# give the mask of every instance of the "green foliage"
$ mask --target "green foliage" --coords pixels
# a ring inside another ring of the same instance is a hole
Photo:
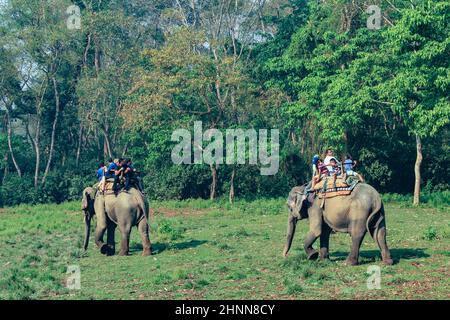
[[[97,163],[110,157],[131,156],[136,166],[142,173],[147,194],[152,199],[168,199],[211,198],[212,171],[208,165],[173,165],[170,156],[175,143],[170,138],[174,130],[184,128],[190,130],[194,121],[202,121],[205,129],[249,128],[280,129],[280,171],[274,176],[261,176],[256,165],[220,165],[217,169],[216,198],[225,203],[231,189],[231,175],[235,173],[233,184],[236,199],[250,200],[285,197],[291,188],[311,179],[311,157],[332,146],[340,158],[348,152],[358,161],[356,170],[381,193],[410,194],[414,187],[415,137],[421,138],[423,147],[422,182],[425,202],[437,207],[442,199],[429,195],[449,189],[450,173],[447,157],[449,152],[450,32],[450,6],[447,1],[396,1],[394,6],[386,2],[379,2],[385,19],[380,30],[368,30],[363,1],[343,1],[269,0],[260,8],[243,1],[227,6],[226,19],[209,19],[221,9],[220,2],[198,3],[194,11],[187,2],[153,1],[144,7],[139,0],[78,3],[81,10],[81,29],[69,30],[62,14],[71,2],[66,0],[57,2],[7,1],[0,14],[0,114],[4,120],[0,125],[0,204],[59,202],[78,198],[82,189],[94,182]],[[238,38],[229,23],[244,16]],[[254,205],[250,210],[264,216],[266,210]],[[12,154],[24,177],[18,179]],[[57,99],[60,103],[59,119],[55,118]],[[12,125],[11,146],[8,146],[8,130]],[[49,174],[42,181],[50,155]],[[8,120],[20,122],[8,126]]]
[[[423,234],[423,238],[426,240],[434,240],[438,238],[438,236],[437,232],[435,228],[431,226],[429,226],[425,231]]]
[[[430,193],[426,192],[422,193],[420,198],[421,206],[435,208],[445,210],[450,206],[450,191],[446,190],[447,191],[436,192]],[[382,195],[383,201],[387,203],[392,203],[392,202],[411,205],[412,201],[412,195],[392,194],[387,193]]]
[[[169,220],[160,220],[157,227],[157,231],[161,236],[164,240],[164,238],[170,240],[177,240],[183,237],[183,230],[179,227],[175,227],[171,221]]]
[[[50,173],[44,186],[39,185],[37,189],[34,186],[34,176],[26,174],[21,179],[16,175],[8,175],[0,187],[0,206],[12,206],[24,203],[34,204],[43,203],[59,203],[70,200],[80,200],[83,189],[89,185],[93,185],[93,180],[89,177],[85,175],[72,175],[66,172],[61,171],[59,172],[55,171]]]

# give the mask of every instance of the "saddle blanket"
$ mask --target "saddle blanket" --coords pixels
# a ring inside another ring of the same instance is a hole
[[[339,196],[349,195],[357,184],[359,183],[359,180],[351,179],[344,181],[341,177],[337,177],[335,184],[332,177],[326,177],[320,181],[315,185],[314,190],[317,194],[318,198],[322,199],[325,198],[325,199],[334,197]]]
[[[345,188],[349,187],[349,183],[348,185],[341,177],[337,177],[336,181],[336,185],[334,185],[333,178],[331,177],[325,177],[315,184],[314,189],[316,191],[325,191],[329,189],[335,188]]]
[[[101,192],[113,191],[114,181],[114,179],[112,178],[108,179],[106,179],[103,188],[103,190],[101,190],[102,188],[101,189],[102,184],[101,183],[97,183],[94,187],[94,188],[99,190]]]

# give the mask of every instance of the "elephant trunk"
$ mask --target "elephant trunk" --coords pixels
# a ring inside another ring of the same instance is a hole
[[[85,229],[84,250],[87,250],[89,241],[90,230],[90,226],[91,220],[94,214],[95,214],[94,210],[93,203],[95,196],[95,191],[93,188],[89,187],[83,190],[83,195],[82,199],[81,208],[84,214]]]
[[[297,220],[297,218],[293,216],[289,216],[288,221],[287,234],[287,238],[285,246],[283,251],[283,255],[286,257],[290,249],[292,243],[296,228]]]
[[[91,227],[91,214],[90,216],[89,212],[85,212],[85,218],[84,216],[85,224],[85,231],[84,246],[84,250],[87,250],[89,242],[90,231]]]

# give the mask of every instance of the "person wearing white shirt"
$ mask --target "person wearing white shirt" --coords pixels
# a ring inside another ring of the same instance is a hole
[[[331,171],[333,170],[333,168],[330,164],[330,162],[333,158],[336,162],[338,166],[339,165],[340,166],[341,164],[336,158],[334,155],[333,150],[329,149],[327,149],[325,153],[324,164],[326,165],[328,170]]]

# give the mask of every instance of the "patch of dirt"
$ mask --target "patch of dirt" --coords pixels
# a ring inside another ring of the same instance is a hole
[[[210,210],[205,209],[201,209],[181,208],[176,208],[176,209],[160,207],[161,208],[150,208],[150,217],[154,217],[156,212],[156,214],[161,214],[167,217],[171,217],[183,215],[186,216],[200,215],[205,214]]]

